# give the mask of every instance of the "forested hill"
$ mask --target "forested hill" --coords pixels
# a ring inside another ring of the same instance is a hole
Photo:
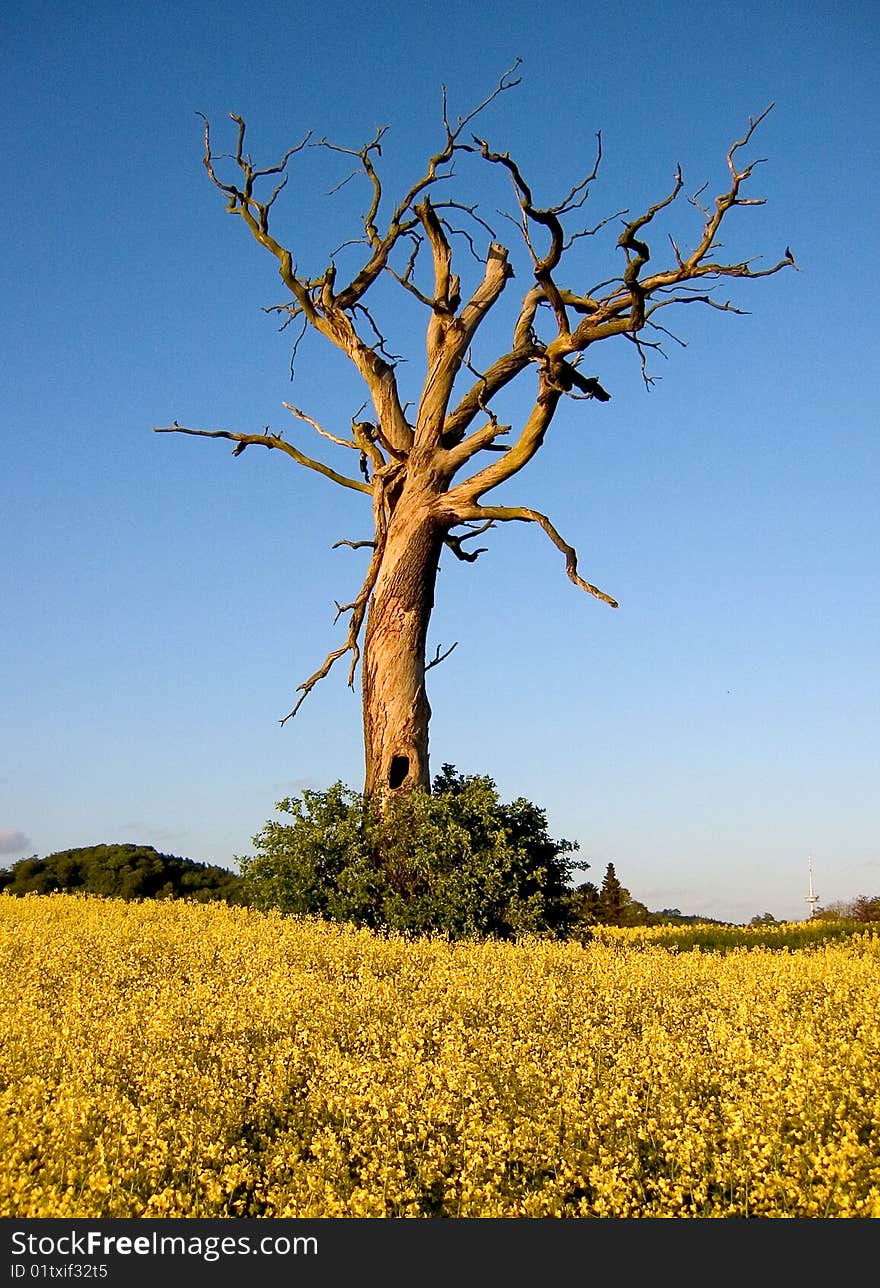
[[[220,899],[236,903],[241,879],[230,870],[159,852],[152,846],[126,843],[103,844],[60,851],[43,858],[34,856],[20,860],[7,870],[0,870],[0,890],[15,895],[34,893],[44,894],[56,891],[75,891],[125,899],[186,897],[200,901]]]

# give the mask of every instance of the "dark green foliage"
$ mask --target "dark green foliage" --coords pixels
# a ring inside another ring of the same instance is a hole
[[[628,890],[622,886],[610,896],[607,890],[604,901],[600,889],[591,882],[585,882],[574,888],[569,895],[572,937],[582,938],[589,927],[598,925],[647,926],[670,924],[695,920],[700,918],[683,917],[678,910],[650,911],[646,905],[632,898]]]
[[[629,891],[619,881],[613,864],[609,863],[600,889],[592,883],[586,882],[576,887],[569,896],[573,934],[578,935],[581,930],[592,925],[639,926],[650,926],[692,921],[696,918],[683,917],[678,909],[668,909],[661,912],[652,912],[642,903],[632,897]]]
[[[598,894],[598,919],[603,924],[619,926],[624,924],[625,909],[631,901],[631,897],[618,880],[613,863],[608,863],[602,884]]]
[[[570,931],[575,937],[581,937],[583,932],[588,931],[590,926],[598,924],[600,920],[599,897],[599,892],[594,883],[588,881],[580,884],[570,891],[568,896]]]
[[[484,775],[463,776],[445,764],[430,793],[419,790],[393,797],[385,805],[337,783],[326,792],[312,791],[279,802],[276,808],[294,822],[269,821],[253,841],[259,852],[240,860],[246,900],[256,906],[416,934],[439,933],[454,939],[486,936],[508,938],[530,933],[567,934],[571,918],[569,877],[573,869],[586,867],[568,857],[578,845],[549,837],[545,812],[523,798],[503,804],[492,779]]]
[[[227,869],[157,852],[153,847],[130,844],[107,844],[61,851],[41,859],[35,856],[21,860],[8,870],[0,872],[0,889],[17,896],[32,893],[44,894],[58,891],[75,891],[125,899],[186,897],[199,901],[218,899],[239,903],[240,877]]]

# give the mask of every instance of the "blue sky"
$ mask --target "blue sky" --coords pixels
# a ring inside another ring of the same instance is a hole
[[[609,861],[638,899],[731,920],[804,916],[808,854],[823,901],[880,892],[878,817],[878,378],[875,330],[879,12],[872,3],[692,3],[500,4],[303,4],[31,3],[6,6],[0,88],[6,143],[2,335],[0,862],[77,845],[130,840],[223,865],[245,852],[280,796],[362,777],[359,700],[335,671],[282,730],[296,688],[339,640],[333,601],[353,598],[363,574],[362,552],[330,549],[335,540],[369,535],[361,499],[264,452],[232,459],[229,444],[151,434],[152,425],[294,430],[281,401],[295,401],[328,427],[345,427],[363,398],[353,377],[316,340],[301,346],[294,384],[289,381],[290,338],[261,309],[283,299],[273,262],[224,211],[201,166],[201,111],[212,119],[219,145],[229,111],[246,117],[254,156],[271,163],[307,130],[356,147],[387,123],[383,160],[390,193],[410,183],[439,139],[440,82],[446,82],[453,116],[479,102],[518,55],[524,81],[481,118],[492,146],[517,156],[541,200],[553,201],[590,168],[597,129],[606,155],[589,203],[593,219],[664,196],[680,161],[689,190],[725,187],[725,153],[751,116],[777,101],[755,140],[755,193],[768,201],[729,220],[729,252],[776,261],[791,244],[801,269],[725,292],[749,317],[682,309],[650,393],[625,342],[597,346],[589,363],[613,401],[566,404],[539,458],[496,498],[543,508],[580,552],[583,574],[621,601],[616,612],[576,591],[543,534],[511,524],[474,566],[444,561],[429,646],[459,646],[430,676],[432,765],[493,774],[505,799],[522,794],[546,807],[552,832],[577,840],[597,879]],[[329,199],[345,159],[309,149],[276,207],[278,229],[314,271],[356,227],[365,196],[354,182]],[[391,346],[409,355],[403,383],[417,389],[423,343],[408,309],[384,314]],[[620,270],[614,225],[582,251],[589,284]],[[696,212],[681,202],[668,225],[683,242],[698,231]],[[512,421],[528,404],[527,388],[504,409]],[[477,194],[489,213],[506,198],[487,189]]]

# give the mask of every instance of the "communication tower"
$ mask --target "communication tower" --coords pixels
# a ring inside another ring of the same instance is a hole
[[[808,857],[808,870],[809,892],[805,899],[810,908],[809,917],[814,915],[816,906],[819,902],[819,896],[814,892],[813,881],[813,875],[812,856]]]

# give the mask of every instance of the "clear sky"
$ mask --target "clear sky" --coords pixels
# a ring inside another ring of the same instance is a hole
[[[330,546],[369,535],[363,499],[264,451],[232,458],[230,444],[150,432],[164,423],[259,432],[268,423],[313,448],[280,404],[293,400],[330,428],[345,429],[363,396],[334,353],[304,341],[290,385],[290,338],[262,308],[284,299],[273,262],[224,211],[201,166],[201,111],[213,120],[219,147],[229,111],[246,117],[254,157],[271,164],[307,131],[360,147],[380,123],[390,192],[412,181],[439,140],[441,81],[454,115],[470,109],[519,55],[524,83],[490,107],[480,125],[494,147],[518,156],[540,202],[551,203],[590,168],[598,129],[606,155],[588,206],[594,219],[665,196],[679,161],[689,190],[725,187],[725,153],[751,116],[777,101],[753,144],[760,207],[732,212],[729,253],[779,259],[790,244],[801,269],[724,291],[749,317],[690,307],[669,322],[688,347],[669,342],[646,391],[632,346],[616,340],[590,351],[588,367],[614,395],[609,403],[566,403],[540,456],[496,499],[543,508],[580,552],[583,574],[621,601],[617,612],[582,594],[565,578],[562,558],[537,529],[508,525],[474,566],[444,560],[429,646],[459,647],[430,677],[432,765],[492,774],[506,800],[521,794],[546,807],[552,833],[577,840],[596,880],[610,861],[634,896],[649,904],[743,922],[758,913],[804,917],[808,854],[823,902],[880,892],[878,497],[877,231],[880,10],[868,0],[575,3],[307,3],[9,2],[2,30],[3,212],[0,716],[0,861],[101,842],[136,841],[204,862],[231,864],[286,794],[362,778],[360,708],[341,668],[313,692],[294,722],[279,727],[299,685],[341,639],[333,608],[359,589],[364,553]],[[356,226],[367,197],[357,181],[325,195],[347,172],[343,158],[308,150],[276,207],[279,231],[313,272]],[[407,310],[382,315],[409,397],[419,384],[422,341]],[[614,223],[583,250],[587,286],[621,270]],[[682,200],[667,226],[685,243],[699,230],[699,215]],[[507,193],[478,193],[490,223]],[[506,405],[510,420],[527,407],[531,385]]]

